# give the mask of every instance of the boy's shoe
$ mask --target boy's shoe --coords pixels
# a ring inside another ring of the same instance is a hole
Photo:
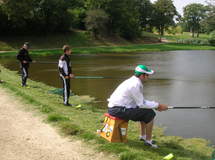
[[[145,142],[147,140],[144,138],[140,137],[139,140]],[[153,144],[156,144],[156,141],[155,140],[151,140],[152,145]]]
[[[144,144],[146,146],[148,146],[152,148],[158,148],[158,146],[157,145],[152,143],[152,141],[145,141]]]
[[[75,106],[73,104],[67,103],[63,105],[67,106]]]

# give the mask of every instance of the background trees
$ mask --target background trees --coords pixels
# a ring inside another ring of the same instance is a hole
[[[158,30],[160,35],[164,35],[164,29],[170,26],[175,24],[174,19],[174,17],[178,15],[178,14],[174,5],[173,4],[172,0],[157,0],[154,5],[153,14],[153,24]]]
[[[195,3],[188,5],[184,8],[184,20],[188,27],[192,33],[192,37],[194,37],[195,33],[197,33],[197,38],[199,35],[199,33],[201,29],[201,25],[200,24],[206,16],[206,13],[207,9],[204,5]]]
[[[203,21],[204,26],[203,26],[205,30],[203,30],[207,33],[209,33],[213,31],[214,29],[215,31],[215,1],[211,0],[209,2],[208,0],[207,11],[206,16],[204,20]]]
[[[5,24],[1,26],[3,30],[4,30],[8,33],[22,33],[20,34],[34,32],[39,33],[43,33],[59,31],[63,31],[67,30],[70,26],[71,23],[69,14],[68,9],[70,6],[71,1],[57,0],[21,0],[17,1],[13,0],[4,0],[0,5],[1,5],[1,9],[3,17],[4,17],[4,21],[0,20]]]
[[[155,27],[160,35],[164,35],[166,32],[170,34],[176,34],[176,26],[179,26],[184,29],[179,32],[190,31],[194,34],[197,33],[197,37],[200,32],[211,33],[215,28],[215,5],[213,0],[208,0],[208,5],[206,6],[197,3],[188,5],[184,9],[184,15],[179,22],[180,15],[177,12],[172,0],[158,0],[153,3],[149,0],[18,0],[20,1],[12,0],[0,0],[0,34],[44,34],[56,32],[66,32],[71,30],[71,28],[76,29],[86,30],[91,33],[96,38],[100,36],[120,36],[127,39],[134,39],[141,36],[143,31],[153,32]]]
[[[100,9],[94,9],[96,10],[91,10],[87,11],[85,21],[86,26],[87,30],[91,31],[94,37],[97,38],[98,38],[98,35],[103,35],[107,33],[107,26],[106,28],[109,18],[105,11]]]

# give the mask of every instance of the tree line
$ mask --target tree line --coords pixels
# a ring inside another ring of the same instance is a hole
[[[191,31],[193,35],[201,33],[208,33],[215,30],[215,5],[213,1],[214,0],[208,1],[208,5],[204,5],[196,3],[188,5],[184,9],[184,16],[182,16],[177,12],[172,0],[158,0],[153,3],[149,0],[17,0],[0,0],[0,28],[1,34],[44,34],[56,32],[65,32],[71,30],[71,28],[75,29],[88,30],[96,38],[99,36],[109,36],[118,35],[127,39],[133,39],[141,36],[142,31],[152,32],[155,28],[160,35],[163,35],[165,31],[171,28],[175,28],[177,26],[181,26],[184,31]]]

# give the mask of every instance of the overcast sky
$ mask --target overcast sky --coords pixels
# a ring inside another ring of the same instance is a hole
[[[184,7],[189,4],[193,3],[197,3],[206,4],[205,1],[207,0],[173,0],[173,2],[178,12],[182,15],[183,13],[183,7]],[[153,2],[157,0],[151,0]]]

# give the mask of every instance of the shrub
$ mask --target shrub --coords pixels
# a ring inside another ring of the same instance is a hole
[[[51,122],[65,121],[69,120],[69,118],[61,115],[59,114],[54,113],[56,114],[50,114],[48,117],[48,121]]]
[[[85,21],[85,25],[88,31],[89,31],[93,34],[96,39],[98,35],[101,35],[105,34],[106,30],[107,23],[109,19],[108,15],[107,14],[104,10],[98,9],[94,9],[96,10],[91,10],[87,11]]]
[[[177,43],[186,44],[201,45],[209,45],[209,40],[205,39],[179,39],[178,38]]]
[[[215,30],[210,33],[209,43],[214,46],[215,46]]]
[[[76,124],[72,124],[69,122],[64,122],[60,124],[60,127],[64,134],[69,135],[77,135],[82,133],[82,132],[79,126],[75,125]]]

